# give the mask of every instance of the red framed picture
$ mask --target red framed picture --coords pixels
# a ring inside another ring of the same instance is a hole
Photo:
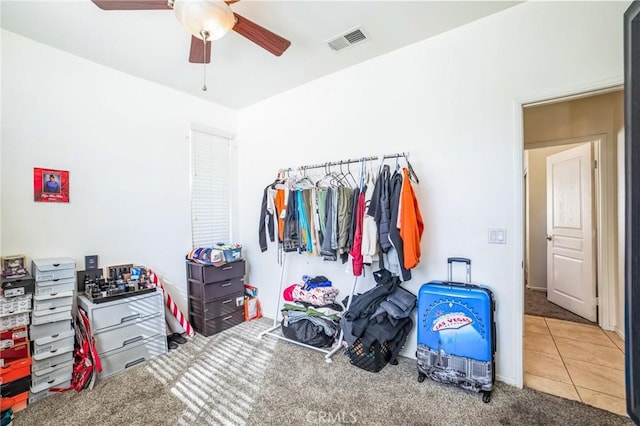
[[[69,171],[38,168],[34,168],[34,202],[56,202],[69,203]]]

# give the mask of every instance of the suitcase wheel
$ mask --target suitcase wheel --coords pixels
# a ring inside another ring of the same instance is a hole
[[[482,401],[485,403],[489,403],[491,399],[491,392],[489,391],[483,391]]]
[[[419,383],[421,383],[425,380],[426,376],[424,373],[419,373],[418,378],[419,379],[417,379]]]

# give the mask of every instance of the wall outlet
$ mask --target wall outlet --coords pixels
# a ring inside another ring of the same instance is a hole
[[[504,228],[489,228],[488,233],[488,242],[491,244],[506,244],[506,229]]]

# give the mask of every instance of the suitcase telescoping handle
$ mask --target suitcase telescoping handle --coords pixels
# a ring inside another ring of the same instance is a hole
[[[465,283],[471,283],[471,261],[469,258],[455,257],[451,257],[447,259],[448,265],[448,279],[449,283],[453,283],[452,275],[453,263],[466,263],[466,279]]]

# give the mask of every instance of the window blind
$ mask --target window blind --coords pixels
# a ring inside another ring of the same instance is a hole
[[[231,228],[231,179],[230,140],[199,129],[191,129],[191,204],[192,242],[193,247],[210,247],[219,242],[230,244]]]

